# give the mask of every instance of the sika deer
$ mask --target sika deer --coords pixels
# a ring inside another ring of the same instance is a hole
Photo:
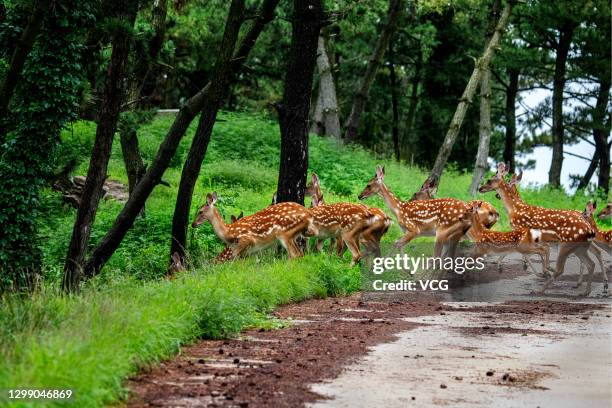
[[[225,223],[215,206],[217,194],[207,194],[207,203],[201,207],[192,225],[194,229],[207,220],[211,223],[216,234],[220,239],[231,247],[233,258],[247,255],[264,249],[273,245],[275,241],[279,241],[287,251],[290,259],[304,255],[294,240],[298,235],[303,234],[309,236],[315,235],[317,230],[313,223],[313,217],[307,209],[297,203],[285,202],[270,206],[252,215],[243,218],[230,225]]]
[[[213,263],[221,263],[232,260],[233,258],[233,254],[232,249],[229,245],[225,245],[224,249],[221,251],[213,261]],[[238,216],[231,215],[230,218],[231,224],[233,224],[244,216],[242,210]]]
[[[518,252],[524,255],[537,254],[541,257],[544,272],[547,268],[549,263],[549,251],[547,247],[540,244],[542,235],[540,230],[535,229],[523,228],[516,229],[508,232],[502,232],[492,231],[484,226],[479,215],[480,203],[476,201],[472,205],[471,209],[472,225],[468,233],[476,244],[474,258],[490,253],[503,254]],[[533,265],[528,258],[525,258],[533,271],[537,273]],[[501,257],[498,261],[499,268],[502,258]]]
[[[612,230],[608,231],[601,231],[597,226],[593,217],[593,214],[596,208],[596,202],[589,201],[582,215],[595,231],[595,236],[589,249],[594,254],[598,260],[601,268],[603,281],[604,281],[604,292],[607,293],[608,287],[608,281],[607,272],[602,254],[610,254],[610,245],[612,241]],[[581,265],[578,282],[575,287],[577,288],[582,284],[583,278],[583,265]]]
[[[586,264],[589,272],[589,282],[583,293],[584,297],[590,293],[594,264],[587,254],[592,239],[595,235],[594,231],[580,213],[576,211],[549,209],[530,205],[514,194],[511,187],[504,181],[504,177],[507,173],[504,163],[500,163],[496,174],[482,185],[479,190],[481,193],[496,191],[500,196],[509,215],[513,228],[530,228],[542,230],[543,236],[543,241],[550,241],[549,236],[554,236],[560,243],[555,273],[544,285],[541,291],[542,294],[564,271],[564,267],[568,256],[573,253],[577,255],[582,263]]]
[[[361,232],[360,241],[366,248],[366,254],[374,254],[374,256],[379,257],[381,253],[380,244],[382,237],[388,230],[393,221],[380,209],[375,207],[370,207],[360,204],[358,205],[362,207],[372,215],[369,225]],[[322,191],[321,191],[319,179],[317,175],[313,172],[312,177],[312,182],[307,185],[306,195],[312,196],[312,206],[325,204]],[[344,253],[345,247],[343,240],[336,240],[336,251],[340,256]]]
[[[368,227],[378,220],[378,217],[371,213],[366,206],[350,203],[336,203],[327,205],[317,201],[316,195],[313,195],[313,207],[309,210],[313,217],[313,223],[318,232],[316,235],[319,240],[316,247],[320,250],[322,245],[322,241],[327,238],[334,238],[346,244],[351,253],[352,257],[351,265],[356,264],[362,257],[359,246],[359,240],[362,233]]]
[[[612,217],[612,203],[608,203],[600,213],[598,216],[599,219],[604,219]]]
[[[401,250],[406,244],[416,237],[428,233],[435,232],[436,241],[434,254],[437,258],[441,255],[442,247],[445,243],[449,244],[449,254],[453,257],[455,248],[458,242],[470,226],[469,213],[469,207],[465,202],[451,198],[408,201],[403,201],[397,198],[387,187],[384,182],[384,168],[377,165],[375,177],[370,180],[358,198],[362,200],[376,194],[380,194],[387,205],[395,215],[401,228],[405,235],[395,243],[396,247]]]

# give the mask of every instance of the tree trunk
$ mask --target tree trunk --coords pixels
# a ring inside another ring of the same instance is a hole
[[[120,140],[122,152],[128,178],[128,182],[129,194],[131,195],[136,185],[140,181],[146,170],[144,162],[140,153],[136,127],[128,125],[125,128],[120,130]]]
[[[455,141],[459,133],[464,118],[468,108],[471,103],[481,78],[483,72],[487,70],[495,52],[499,47],[501,38],[509,19],[514,2],[510,0],[506,4],[491,39],[488,44],[482,57],[478,60],[460,100],[450,125],[431,172],[430,177],[439,180],[452,150]]]
[[[159,148],[155,158],[134,190],[112,226],[94,250],[84,269],[85,277],[89,278],[95,276],[113,254],[133,224],[141,209],[155,186],[159,184],[164,173],[171,161],[181,140],[189,126],[197,114],[203,107],[211,88],[210,82],[196,94],[190,98],[180,110]],[[266,24],[273,19],[275,10],[279,0],[265,0],[253,24],[243,38],[239,48],[232,60],[231,66],[233,75],[237,74],[245,61]]]
[[[183,167],[175,207],[172,224],[172,235],[170,257],[177,252],[182,264],[184,265],[187,231],[193,192],[207,149],[218,111],[228,94],[232,75],[231,63],[243,18],[245,6],[244,0],[232,0],[226,23],[223,37],[211,81],[211,87],[201,112],[199,122],[187,158]]]
[[[27,57],[32,49],[35,41],[51,3],[51,0],[38,0],[35,5],[27,24],[15,46],[4,80],[0,89],[0,118],[5,118],[10,100],[14,92]]]
[[[130,48],[131,37],[129,31],[120,29],[114,36],[112,42],[112,52],[109,65],[93,150],[77,216],[75,221],[64,267],[64,274],[62,286],[65,291],[73,291],[77,289],[81,278],[82,270],[92,227],[103,190],[103,184],[106,177],[108,162],[110,158],[112,144],[123,100],[125,95],[124,80]],[[136,18],[138,1],[127,1],[125,12],[119,17],[132,27]]]
[[[359,89],[355,95],[354,100],[349,117],[346,123],[346,127],[345,138],[347,142],[355,142],[358,137],[358,128],[361,116],[364,111],[370,89],[375,77],[378,68],[384,56],[385,51],[387,50],[390,39],[396,28],[399,18],[405,7],[405,0],[390,0],[387,19],[384,25],[369,61]]]
[[[319,87],[313,123],[312,122],[311,132],[321,135],[328,135],[340,139],[341,135],[339,116],[339,111],[337,99],[336,88],[332,72],[332,67],[330,63],[326,48],[324,35],[320,35],[318,39],[316,62],[319,74]]]
[[[320,30],[326,22],[322,0],[294,0],[291,46],[289,52],[284,85],[283,99],[278,107],[281,142],[279,176],[277,191],[277,202],[285,202],[290,201],[303,204],[306,184],[308,163],[308,116],[310,105],[318,39]]]
[[[469,190],[470,196],[475,196],[480,183],[485,173],[488,169],[488,160],[491,135],[491,75],[489,67],[483,70],[480,82],[480,112],[479,135],[479,141],[472,181]],[[487,46],[490,41],[495,29],[501,8],[501,0],[495,0],[491,9],[486,37]]]
[[[591,161],[587,170],[581,179],[577,187],[577,191],[581,190],[587,187],[600,161],[599,150],[596,148]]]
[[[407,113],[405,130],[400,145],[400,150],[405,150],[405,146],[409,145],[416,119],[416,115],[418,103],[418,92],[420,84],[423,64],[423,57],[420,43],[419,45],[419,49],[417,53],[417,58],[415,62],[414,74],[411,80],[411,91]],[[400,155],[406,157],[405,151]]]
[[[155,0],[152,12],[152,22],[154,33],[148,44],[148,57],[139,59],[128,83],[130,108],[129,112],[135,111],[138,107],[142,107],[148,95],[143,94],[147,78],[151,77],[156,69],[156,62],[162,47],[165,34],[167,7],[167,0]],[[123,117],[120,121],[119,132],[122,152],[128,178],[129,189],[130,195],[146,170],[145,164],[140,153],[137,132],[142,121],[138,116],[125,113],[128,117]],[[144,216],[144,206],[140,214]]]
[[[390,41],[389,50],[390,63],[389,68],[390,72],[390,76],[392,111],[392,139],[394,150],[395,160],[400,161],[401,160],[399,134],[399,105],[397,76],[396,76],[394,55],[393,50],[393,43]]]
[[[561,186],[561,173],[563,161],[564,128],[563,119],[563,95],[566,78],[566,64],[575,26],[574,23],[568,22],[561,28],[558,43],[556,49],[555,67],[553,81],[552,110],[552,158],[549,173],[549,183],[551,187],[558,188]]]
[[[505,136],[505,143],[503,155],[504,162],[509,166],[509,172],[511,173],[515,172],[516,129],[516,108],[515,108],[518,91],[519,75],[519,70],[515,69],[508,69],[508,86],[506,90],[506,94],[505,117],[506,121]]]
[[[608,141],[611,128],[611,123],[609,118],[608,105],[611,84],[611,80],[609,76],[604,74],[601,79],[595,109],[593,113],[593,133],[599,158],[598,188],[602,189],[607,195],[610,188],[610,147]]]

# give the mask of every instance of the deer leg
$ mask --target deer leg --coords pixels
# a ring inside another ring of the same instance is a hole
[[[343,257],[344,254],[346,250],[345,242],[344,241],[341,237],[337,237],[333,243],[335,244],[336,252],[336,253],[339,257]]]
[[[564,269],[567,258],[570,254],[576,250],[571,244],[569,245],[560,245],[556,264],[556,268],[554,273],[545,283],[539,293],[543,294],[546,289],[564,272]]]
[[[580,296],[587,296],[591,293],[591,288],[592,280],[594,273],[595,264],[592,259],[588,255],[589,246],[581,247],[576,251],[576,255],[578,256],[582,263],[585,263],[587,268],[588,274],[588,279],[584,291],[580,293]]]
[[[301,251],[292,237],[283,236],[279,236],[278,239],[286,250],[288,254],[289,259],[291,259],[302,256],[303,255]]]
[[[580,265],[579,276],[577,283],[572,287],[576,288],[579,288],[581,285],[583,281],[584,264],[581,261]]]
[[[401,251],[402,251],[404,246],[418,235],[418,231],[408,231],[408,232],[394,243],[395,248]]]
[[[232,248],[232,258],[235,259],[243,257],[247,256],[245,251],[251,246],[253,242],[249,239],[245,238],[241,239],[240,239],[234,248]]]
[[[591,243],[589,250],[590,251],[595,255],[598,261],[601,268],[602,273],[602,277],[604,284],[604,293],[607,293],[608,289],[608,278],[604,260],[603,261],[602,253],[603,255],[603,250],[598,247],[595,243]]]
[[[345,243],[351,253],[352,257],[351,266],[355,265],[361,258],[362,256],[360,251],[358,241],[359,243],[359,234],[352,231],[342,233],[342,239]]]

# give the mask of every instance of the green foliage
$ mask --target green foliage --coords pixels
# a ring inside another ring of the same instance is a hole
[[[60,131],[68,119],[74,118],[78,103],[78,93],[82,72],[80,57],[85,31],[92,22],[92,1],[67,1],[53,6],[39,35],[46,41],[37,41],[26,62],[10,108],[12,113],[2,127],[7,131],[0,140],[0,262],[0,288],[12,285],[18,288],[31,286],[40,268],[40,254],[36,239],[36,225],[39,203],[39,189],[50,172],[56,147],[59,141]],[[6,20],[2,25],[0,35],[2,44],[21,29],[27,9],[16,7],[11,8]]]
[[[28,300],[16,297],[4,297],[0,311],[0,354],[4,357],[0,369],[0,389],[26,385],[36,388],[73,388],[75,392],[74,406],[91,407],[106,406],[127,395],[122,382],[140,369],[174,355],[180,346],[199,338],[223,338],[234,335],[248,326],[274,327],[279,321],[269,322],[265,317],[275,306],[307,298],[346,294],[359,289],[360,276],[358,268],[349,269],[344,262],[325,256],[309,256],[290,262],[283,260],[267,260],[258,264],[252,259],[182,274],[173,281],[161,280],[143,284],[129,279],[109,283],[99,288],[92,286],[85,289],[81,295],[72,297],[58,295],[52,287],[48,287]]]

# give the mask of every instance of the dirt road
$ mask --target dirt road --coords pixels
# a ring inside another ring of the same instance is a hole
[[[128,405],[132,407],[202,407],[206,406],[249,407],[283,407],[308,406],[349,407],[372,406],[400,407],[411,406],[498,406],[553,407],[594,406],[609,407],[612,401],[612,309],[608,299],[595,297],[577,302],[559,302],[554,299],[479,303],[443,302],[373,301],[358,294],[347,298],[313,300],[280,308],[274,315],[292,322],[289,327],[271,331],[247,331],[236,339],[224,341],[203,341],[183,349],[180,356],[131,380],[127,386],[132,390]],[[567,277],[556,287],[556,291],[571,290],[575,278]],[[479,288],[471,287],[471,292],[490,293],[492,281]],[[519,279],[517,285],[526,284]]]

